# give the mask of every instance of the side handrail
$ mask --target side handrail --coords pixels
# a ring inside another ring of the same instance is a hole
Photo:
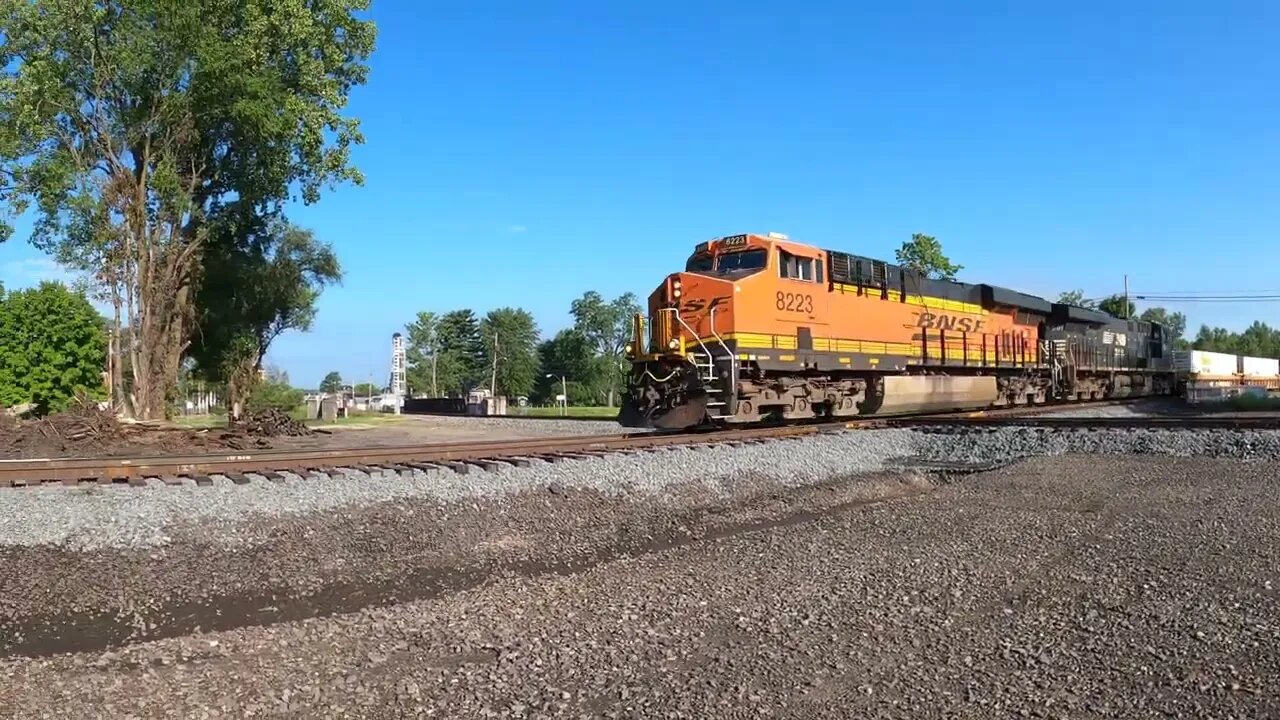
[[[716,330],[715,327],[714,315],[716,308],[712,307],[709,311],[709,324],[712,335],[724,350],[729,361],[730,379],[730,384],[726,392],[735,393],[737,388],[736,381],[736,363],[734,360],[734,356]]]
[[[695,340],[707,355],[709,359],[714,360],[714,355],[702,341],[698,334],[687,324],[677,310],[671,309],[677,319],[681,325]]]

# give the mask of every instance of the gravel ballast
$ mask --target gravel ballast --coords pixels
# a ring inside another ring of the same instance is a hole
[[[1280,431],[1058,430],[1011,427],[975,431],[925,432],[909,430],[875,430],[816,436],[742,447],[680,448],[554,464],[536,461],[532,466],[461,475],[450,471],[370,476],[357,472],[302,478],[288,475],[284,484],[259,480],[239,486],[219,476],[212,487],[169,487],[155,481],[148,487],[41,487],[0,491],[0,545],[54,545],[77,551],[104,549],[142,549],[166,545],[176,532],[197,523],[206,542],[236,547],[255,541],[238,527],[243,521],[313,514],[389,501],[416,500],[445,505],[489,499],[555,486],[592,490],[606,494],[657,495],[690,482],[713,490],[747,476],[789,488],[894,467],[911,458],[973,462],[1000,462],[1015,458],[1070,453],[1140,454],[1268,459],[1280,458]]]
[[[820,503],[821,493],[851,494],[858,483],[794,488],[793,498],[813,513],[800,519],[748,525],[560,574],[513,574],[438,597],[297,622],[200,633],[105,651],[0,661],[0,705],[12,717],[460,717],[784,717],[791,718],[1046,717],[1274,717],[1280,710],[1274,679],[1280,676],[1280,601],[1280,510],[1274,502],[1277,463],[1204,458],[1070,455],[1028,460],[944,484],[897,481],[915,493],[890,493],[888,502]],[[556,495],[543,514],[489,520],[513,532],[538,519],[549,525],[590,514],[615,496],[585,491]],[[677,503],[657,507],[655,519]]]

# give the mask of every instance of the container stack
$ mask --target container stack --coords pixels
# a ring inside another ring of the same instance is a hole
[[[1175,369],[1184,385],[1186,399],[1190,402],[1220,399],[1250,392],[1280,390],[1280,359],[1243,356],[1198,350],[1175,352],[1174,359]]]

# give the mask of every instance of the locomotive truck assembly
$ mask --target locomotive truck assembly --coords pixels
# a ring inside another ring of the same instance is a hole
[[[710,425],[972,409],[1051,402],[1173,394],[1177,384],[1171,348],[1160,324],[1124,319],[997,286],[928,278],[910,269],[874,259],[791,241],[784,234],[736,234],[697,244],[683,271],[671,274],[648,297],[648,315],[636,315],[627,352],[631,370],[619,422],[626,426],[672,429]]]

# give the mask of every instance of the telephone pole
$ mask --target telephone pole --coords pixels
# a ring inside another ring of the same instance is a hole
[[[1128,286],[1127,273],[1124,276],[1124,297],[1125,319],[1130,320],[1130,307]]]
[[[493,396],[496,394],[496,372],[498,363],[499,343],[497,330],[495,330],[493,338],[493,357],[491,373],[491,378],[490,395]]]

